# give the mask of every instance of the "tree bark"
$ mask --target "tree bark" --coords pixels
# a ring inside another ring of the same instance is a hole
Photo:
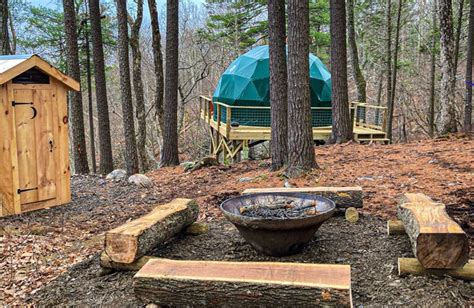
[[[331,44],[331,68],[332,90],[332,128],[331,143],[343,143],[353,139],[353,124],[351,120],[348,95],[347,72],[346,26],[346,18],[345,5],[344,1],[336,0],[330,0],[330,22]]]
[[[128,46],[128,32],[127,11],[126,0],[117,0],[117,11],[118,33],[118,52],[120,75],[120,84],[122,108],[122,114],[125,144],[124,158],[126,165],[127,173],[131,175],[139,172],[138,159],[135,134],[134,117],[130,79],[129,51]]]
[[[137,15],[131,26],[130,47],[131,45],[133,63],[132,66],[132,73],[133,87],[135,95],[136,107],[136,116],[138,124],[138,131],[137,148],[141,172],[147,172],[150,168],[146,147],[147,128],[146,121],[146,111],[143,86],[141,65],[142,55],[140,49],[140,30],[143,18],[143,0],[137,0]]]
[[[467,236],[460,226],[450,218],[446,212],[444,204],[435,203],[428,197],[422,194],[405,194],[401,199],[397,211],[397,216],[403,223],[403,224],[412,244],[413,253],[420,262],[424,268],[444,268],[449,269],[461,267],[468,261],[469,255],[469,244]]]
[[[464,0],[459,0],[459,5],[457,15],[458,16],[457,20],[458,20],[456,29],[455,33],[455,37],[454,58],[454,63],[453,65],[454,75],[456,78],[457,72],[459,56],[460,42],[462,29],[462,25],[464,12]],[[456,90],[456,79],[455,77],[453,80],[453,86],[455,92]]]
[[[161,156],[161,166],[174,166],[179,164],[178,147],[177,117],[178,89],[178,75],[179,21],[179,0],[167,0],[167,19],[166,52],[166,73],[164,111],[164,117],[163,146]]]
[[[12,53],[10,46],[9,32],[8,27],[9,15],[8,0],[0,0],[0,50],[1,54],[6,55],[8,55]]]
[[[199,211],[198,205],[194,200],[186,199],[175,199],[171,202],[163,205],[158,205],[152,212],[137,219],[126,223],[114,229],[107,232],[105,236],[105,253],[110,260],[117,263],[122,263],[129,264],[135,262],[141,257],[146,255],[151,249],[164,242],[191,224],[197,219]]]
[[[286,44],[285,0],[268,0],[269,36],[270,70],[270,91],[271,113],[271,147],[272,169],[277,170],[281,168],[286,164],[288,155],[288,109],[287,86]]]
[[[102,174],[106,174],[114,170],[111,141],[108,103],[107,96],[105,70],[102,36],[101,23],[101,15],[100,11],[99,0],[89,0],[90,17],[91,25],[91,38],[93,49],[93,56],[95,80],[95,86],[97,110],[98,122],[99,141],[100,161],[99,170]]]
[[[352,64],[352,71],[354,80],[356,84],[357,90],[358,101],[364,103],[366,102],[366,81],[361,70],[359,62],[358,47],[357,48],[356,37],[355,25],[354,16],[354,0],[347,0],[347,9],[348,7],[347,15],[348,35],[348,39]]]
[[[83,110],[82,92],[71,91],[70,96],[70,109],[72,132],[72,148],[75,174],[89,174],[89,168],[87,158],[87,150],[85,136]],[[74,79],[79,82],[81,81],[81,77],[79,63],[79,55],[77,39],[77,31],[75,7],[74,0],[63,0],[64,16],[64,24],[66,45],[67,61],[67,70],[69,75]]]
[[[289,0],[288,3],[288,167],[287,172],[289,176],[297,176],[316,167],[315,155],[313,144],[311,112],[311,107],[309,83],[309,4],[307,0]]]
[[[435,133],[435,96],[436,80],[435,76],[436,72],[436,52],[437,30],[437,0],[433,0],[432,23],[432,35],[431,50],[430,73],[430,89],[429,114],[428,120],[429,126],[429,133],[430,137],[434,137]]]
[[[440,127],[440,134],[445,134],[455,132],[457,131],[455,115],[455,100],[454,81],[455,77],[454,66],[454,45],[453,36],[452,13],[452,0],[439,0],[439,7],[440,31],[441,53],[441,69],[440,98],[441,112],[440,116],[441,120]]]
[[[393,118],[395,103],[395,97],[397,80],[398,64],[398,58],[400,34],[401,21],[401,17],[403,4],[403,0],[398,0],[398,7],[396,27],[395,42],[394,52],[393,57],[393,72],[391,92],[391,96],[390,100],[391,104],[389,110],[388,109],[389,115],[389,129],[387,133],[387,138],[392,140],[392,128]]]
[[[464,124],[464,129],[465,133],[472,133],[472,94],[473,82],[472,75],[473,65],[474,51],[473,53],[474,45],[474,0],[470,0],[470,7],[468,40],[468,44],[466,58],[466,92],[465,101]]]
[[[388,111],[387,109],[388,114],[386,128],[387,136],[392,136],[393,112],[393,108],[391,100],[392,96],[392,36],[392,22],[391,17],[392,19],[391,6],[392,8],[391,0],[387,0],[386,25],[387,33],[386,62],[386,68],[387,90],[387,105]]]
[[[327,306],[352,307],[350,273],[350,266],[346,265],[284,263],[278,262],[233,262],[211,261],[179,261],[164,259],[150,259],[134,277],[134,290],[136,297],[145,303],[153,303],[165,306],[190,307],[302,307],[312,306],[319,307]]]
[[[161,38],[159,24],[158,19],[158,15],[155,0],[148,0],[148,4],[150,13],[151,20],[152,36],[152,42],[153,56],[155,76],[155,92],[154,103],[158,120],[159,126],[162,134],[164,130],[164,121],[163,100],[164,86],[163,65],[163,61],[161,45]]]
[[[93,110],[92,89],[92,85],[90,55],[89,29],[86,29],[85,34],[86,61],[87,77],[88,104],[89,112],[89,123],[90,145],[90,150],[92,171],[95,175],[97,172],[96,159],[95,138],[94,119],[93,114],[94,114]]]

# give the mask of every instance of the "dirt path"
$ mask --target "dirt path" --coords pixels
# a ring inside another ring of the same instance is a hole
[[[246,188],[257,187],[283,186],[284,181],[283,174],[278,172],[269,172],[267,162],[252,161],[228,166],[211,167],[191,173],[184,173],[180,167],[161,169],[150,173],[155,185],[152,189],[140,189],[125,183],[118,183],[106,181],[99,177],[74,177],[72,183],[73,201],[70,205],[0,219],[0,298],[7,304],[22,304],[29,293],[34,292],[78,262],[88,259],[102,248],[101,233],[147,212],[156,204],[164,203],[176,197],[196,198],[201,208],[200,220],[215,221],[221,218],[218,208],[220,202]],[[474,243],[474,140],[452,140],[430,141],[401,145],[361,145],[353,144],[318,147],[316,151],[319,169],[304,177],[290,181],[295,186],[326,186],[361,185],[364,189],[364,212],[385,218],[395,215],[397,197],[404,192],[422,192],[447,205],[448,210],[470,235],[472,248]]]

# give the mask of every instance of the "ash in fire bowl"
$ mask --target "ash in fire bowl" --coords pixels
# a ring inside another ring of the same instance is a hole
[[[256,250],[268,255],[279,256],[289,255],[299,252],[306,243],[312,238],[319,227],[332,216],[335,210],[334,202],[324,197],[300,193],[262,193],[246,195],[229,199],[222,203],[221,209],[225,217],[236,226],[240,233],[248,243],[252,245]]]

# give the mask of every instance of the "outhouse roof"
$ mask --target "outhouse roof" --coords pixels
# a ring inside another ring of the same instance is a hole
[[[5,83],[17,76],[30,69],[35,67],[59,81],[69,88],[76,91],[80,91],[80,83],[72,78],[66,75],[37,55],[33,54],[28,54],[26,55],[6,55],[0,56],[0,85]]]

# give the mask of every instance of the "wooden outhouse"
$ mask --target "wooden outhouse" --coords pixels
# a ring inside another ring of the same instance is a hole
[[[71,201],[68,129],[67,94],[69,90],[79,91],[81,86],[78,82],[67,76],[36,55],[14,55],[10,56],[0,56],[0,216],[5,216],[67,203]]]

